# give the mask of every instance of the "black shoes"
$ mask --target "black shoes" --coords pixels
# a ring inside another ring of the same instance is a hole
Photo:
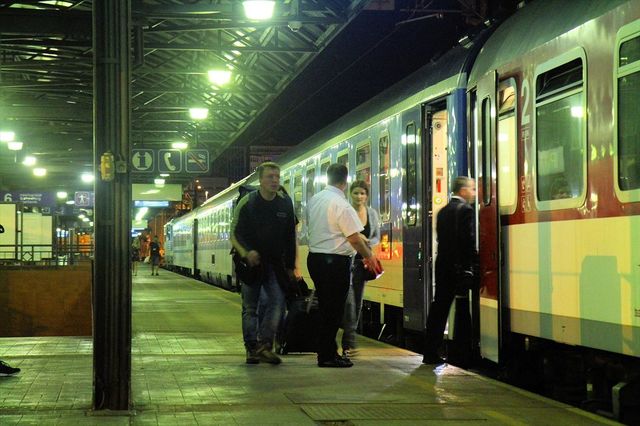
[[[318,367],[325,368],[349,368],[353,366],[353,364],[348,358],[340,357],[337,354],[334,358],[326,360],[318,360]]]
[[[255,349],[248,349],[246,352],[246,363],[249,364],[259,364],[260,360],[260,359],[257,354]]]
[[[268,363],[276,365],[281,363],[280,357],[273,352],[272,352],[270,348],[265,345],[260,347],[256,351],[257,356],[259,359],[259,361]]]
[[[10,376],[17,373],[21,372],[20,368],[15,368],[10,366],[4,362],[0,360],[0,376]]]

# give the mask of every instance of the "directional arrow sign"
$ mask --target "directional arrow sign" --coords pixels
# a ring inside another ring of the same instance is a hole
[[[149,149],[132,149],[132,159],[131,161],[134,172],[154,172],[154,154],[153,150]]]
[[[203,174],[209,172],[209,152],[204,149],[194,149],[186,151],[186,171],[190,173],[199,173]]]

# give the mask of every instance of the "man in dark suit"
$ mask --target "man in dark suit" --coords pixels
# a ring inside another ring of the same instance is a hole
[[[459,176],[453,181],[453,195],[450,201],[437,215],[437,227],[438,251],[435,267],[435,296],[430,306],[426,327],[426,334],[423,363],[428,364],[435,364],[443,361],[438,352],[443,340],[443,335],[449,311],[456,294],[456,288],[460,286],[460,275],[457,271],[471,271],[477,262],[477,252],[475,246],[474,210],[472,205],[475,201],[476,187],[474,179],[463,176]]]

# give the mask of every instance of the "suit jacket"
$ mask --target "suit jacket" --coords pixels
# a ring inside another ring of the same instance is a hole
[[[438,251],[436,261],[436,273],[453,273],[458,263],[464,270],[474,270],[477,263],[477,252],[475,246],[475,239],[474,212],[473,207],[460,198],[454,197],[445,207],[440,210],[437,216],[437,229]]]

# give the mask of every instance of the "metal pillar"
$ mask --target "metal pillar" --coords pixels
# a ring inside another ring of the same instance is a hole
[[[94,106],[94,164],[96,169],[95,192],[95,259],[93,275],[93,359],[94,365],[93,410],[129,410],[131,406],[131,337],[130,213],[131,181],[127,169],[130,147],[130,104],[131,0],[102,0],[93,2]],[[108,152],[113,153],[110,171],[114,177],[110,181],[107,173],[101,173],[101,157]]]

